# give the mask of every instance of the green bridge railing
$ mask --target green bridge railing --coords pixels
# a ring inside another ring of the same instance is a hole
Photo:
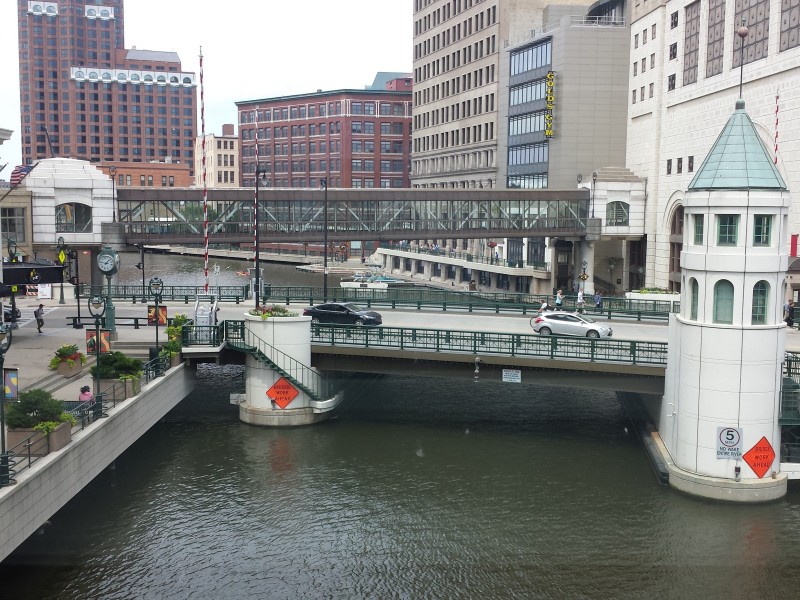
[[[312,344],[373,348],[377,347],[401,350],[423,350],[437,352],[448,352],[492,354],[500,355],[659,366],[666,366],[667,342],[619,340],[608,338],[591,339],[562,336],[541,336],[537,334],[527,334],[468,331],[460,331],[412,328],[343,326],[335,325],[312,325]],[[241,340],[244,327],[244,321],[226,320],[222,326],[183,326],[183,346],[221,345],[223,334],[237,340]]]

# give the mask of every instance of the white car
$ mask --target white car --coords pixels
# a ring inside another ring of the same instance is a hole
[[[541,335],[567,335],[593,338],[606,337],[611,337],[613,332],[611,328],[581,314],[559,311],[545,312],[531,319],[531,325],[534,331]]]

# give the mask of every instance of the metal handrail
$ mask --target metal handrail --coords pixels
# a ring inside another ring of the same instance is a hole
[[[272,346],[248,329],[242,328],[242,335],[228,338],[227,342],[233,347],[241,346],[245,349],[253,349],[286,374],[307,392],[316,399],[327,399],[331,397],[332,386],[319,372]]]
[[[205,291],[204,286],[162,286],[161,300],[178,301],[183,301],[187,303],[198,295],[211,293],[216,295],[220,301],[231,301],[238,303],[247,299],[249,291],[249,284],[238,286],[212,286],[210,291]],[[143,303],[152,299],[148,288],[140,285],[114,285],[110,287],[111,298],[123,300],[129,299],[135,302],[139,301]],[[109,288],[105,286],[93,286],[87,283],[82,283],[78,286],[81,297],[90,297],[97,294],[104,295],[108,293]]]
[[[367,327],[328,325],[312,325],[312,343],[320,344],[369,348],[382,347],[408,350],[443,351],[476,354],[491,354],[598,362],[621,363],[641,365],[666,366],[668,344],[664,342],[621,340],[606,338],[593,339],[564,336],[541,336],[537,334],[527,334],[384,327],[371,328]]]

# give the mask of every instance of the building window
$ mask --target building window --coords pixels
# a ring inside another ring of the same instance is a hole
[[[612,201],[607,204],[606,209],[606,226],[625,226],[629,225],[629,204],[621,201]]]
[[[740,64],[742,43],[744,46],[743,55],[744,65],[767,57],[768,53],[768,43],[770,12],[770,0],[752,0],[748,2],[735,4],[734,24],[739,24],[744,21],[749,30],[749,34],[743,41],[738,35],[734,36],[733,47],[733,68],[738,68]],[[799,14],[795,13],[794,19],[798,19]],[[783,2],[783,6],[788,6],[789,2]]]
[[[18,242],[26,242],[25,213],[25,208],[4,207],[0,209],[0,229],[7,238],[14,238]]]
[[[654,69],[655,67],[655,58],[656,56],[654,52],[650,57],[650,69]]]
[[[651,28],[651,39],[654,40],[656,39],[656,24],[653,24]]]
[[[92,233],[92,210],[90,206],[79,203],[64,203],[56,206],[55,216],[57,233]]]
[[[676,82],[676,78],[675,74],[673,74],[668,76],[668,91],[673,91],[675,88]]]
[[[692,171],[693,173],[694,163],[694,158],[693,156],[689,156],[687,160],[687,171],[691,173]]]
[[[718,223],[718,231],[717,246],[737,246],[737,235],[739,215],[719,215],[717,219]]]
[[[674,43],[669,46],[669,60],[673,60],[677,58],[677,43]]]
[[[699,286],[698,281],[694,278],[690,278],[690,289],[691,293],[690,306],[690,319],[696,321],[698,317],[699,291]]]
[[[780,23],[782,24],[779,41],[779,53],[791,49],[800,45],[800,8],[797,2],[783,2],[782,5]]]
[[[633,76],[637,76],[638,66],[638,61],[637,61],[633,63]]]
[[[647,43],[647,38],[648,30],[646,29],[645,28],[642,32],[642,41],[643,45]]]
[[[700,1],[698,0],[685,7],[684,57],[683,81],[683,85],[687,85],[697,82],[699,47]]]
[[[654,95],[654,83],[650,83],[649,86],[649,98],[652,98]]]
[[[766,247],[771,245],[771,225],[772,215],[755,215],[754,220],[754,230],[753,246],[759,246]]]
[[[672,173],[672,159],[667,159],[666,168],[666,174],[669,175]]]
[[[723,68],[724,42],[726,34],[725,27],[725,0],[709,0],[708,11],[707,45],[706,58],[706,77],[710,77],[721,73]]]
[[[681,174],[682,172],[682,157],[678,157],[680,158],[677,158],[676,171],[677,174]]]
[[[694,245],[703,245],[704,241],[704,215],[694,215]]]
[[[677,28],[678,24],[678,12],[676,11],[671,14],[670,21],[670,25],[671,29],[673,29]]]
[[[768,283],[762,280],[756,283],[753,289],[751,325],[762,325],[767,323],[767,311],[769,291],[770,288]]]
[[[638,48],[639,42],[639,34],[635,34],[634,39],[634,48]]]
[[[636,102],[637,95],[637,91],[638,90],[634,89],[632,91],[632,104],[635,104]]]
[[[733,284],[727,280],[719,280],[714,287],[714,307],[713,323],[732,324],[733,320],[733,313],[734,291]]]

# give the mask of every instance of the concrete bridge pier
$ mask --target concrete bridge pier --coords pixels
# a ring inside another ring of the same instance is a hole
[[[258,316],[245,314],[244,344],[248,351],[246,361],[246,393],[239,409],[240,420],[253,425],[280,427],[308,425],[326,420],[341,401],[341,396],[328,397],[324,378],[315,370],[311,368],[311,317],[272,317],[263,320]]]

